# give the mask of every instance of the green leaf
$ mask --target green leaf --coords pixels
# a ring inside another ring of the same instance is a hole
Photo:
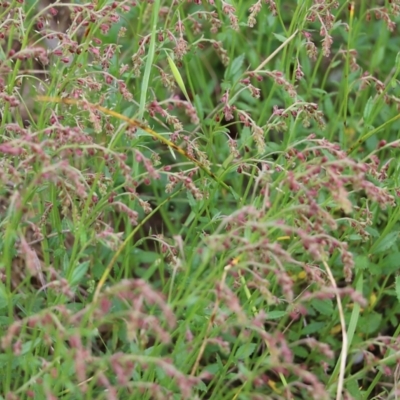
[[[361,393],[359,385],[357,381],[357,380],[354,379],[349,381],[346,384],[346,388],[354,399],[357,400],[362,400],[363,398],[362,391]]]
[[[230,186],[230,191],[234,198],[236,200],[240,199],[240,198],[239,194],[235,192],[235,190],[231,187]]]
[[[213,364],[205,365],[204,370],[209,372],[214,375],[220,371],[222,371],[221,370],[220,366],[216,363]]]
[[[31,341],[31,340],[24,343],[23,343],[21,351],[21,355],[23,355],[29,353],[30,353],[41,343],[42,339],[38,338],[34,341]]]
[[[0,354],[0,368],[4,368],[10,361],[10,355],[6,353],[2,354]],[[13,369],[19,365],[21,361],[21,357],[19,357],[11,355],[11,368]]]
[[[385,55],[385,51],[386,49],[384,46],[380,46],[376,51],[374,54],[374,63],[375,65],[379,65],[383,60]]]
[[[277,40],[278,40],[283,43],[284,42],[288,39],[284,36],[279,34],[273,33],[273,34]]]
[[[362,236],[358,234],[351,234],[353,235],[349,235],[347,239],[349,241],[358,241],[362,240]]]
[[[198,202],[194,197],[188,190],[187,193],[188,202],[191,208],[195,210],[198,208]]]
[[[359,326],[362,326],[362,333],[365,334],[371,334],[377,331],[380,327],[380,326],[382,319],[382,315],[378,313],[374,312],[373,312],[361,317]]]
[[[293,348],[293,352],[295,355],[304,359],[308,357],[309,353],[308,349],[303,347],[296,346]]]
[[[378,244],[378,246],[374,249],[373,254],[377,254],[388,250],[394,245],[398,238],[400,232],[399,231],[395,231],[390,233]]]
[[[397,327],[399,322],[397,317],[395,315],[391,315],[389,319],[390,323],[393,327]],[[399,308],[400,308],[400,307],[396,307]]]
[[[324,101],[324,109],[327,116],[332,117],[334,114],[334,108],[333,103],[330,96],[325,96]]]
[[[382,273],[386,275],[396,272],[400,269],[400,252],[394,252],[396,253],[391,253],[384,259],[383,264],[383,268]]]
[[[369,235],[371,235],[373,237],[378,237],[380,236],[379,232],[375,229],[370,227],[366,227],[365,229]]]
[[[227,80],[234,78],[240,71],[244,61],[244,54],[242,54],[234,59],[225,72],[225,79],[229,79]]]
[[[355,262],[355,268],[364,270],[368,269],[370,262],[369,258],[367,256],[361,255],[363,256],[356,256],[354,260]]]
[[[80,240],[82,244],[86,244],[88,240],[87,235],[87,233],[85,229],[82,229],[80,232]]]
[[[287,313],[286,311],[282,311],[276,310],[267,313],[267,318],[268,320],[273,319],[279,319],[286,315]]]
[[[323,89],[319,88],[312,88],[311,91],[312,94],[318,95],[320,95],[318,96],[327,94],[327,91]]]
[[[374,101],[372,95],[368,100],[366,105],[364,109],[364,113],[363,116],[365,123],[370,123],[369,119],[374,106]]]
[[[167,54],[167,59],[172,73],[174,77],[174,78],[185,97],[188,102],[191,103],[190,99],[186,90],[186,88],[184,82],[180,73],[172,58]]]
[[[69,259],[67,252],[64,253],[63,264],[63,270],[64,272],[68,271],[70,262]]]
[[[6,307],[8,303],[8,297],[5,286],[4,285],[1,281],[0,283],[0,310]]]
[[[328,316],[332,315],[333,311],[333,304],[331,300],[327,299],[319,300],[321,299],[315,299],[311,302],[311,306],[315,309],[320,313],[324,315]]]
[[[231,89],[232,87],[231,83],[228,81],[223,81],[221,84],[221,88],[223,91],[227,91]]]
[[[206,392],[207,390],[207,386],[204,382],[200,380],[194,387],[198,390],[203,391],[201,392]]]
[[[196,109],[197,115],[198,116],[200,120],[202,120],[204,116],[204,113],[203,104],[200,97],[196,94],[194,97],[194,104]]]
[[[235,355],[235,358],[240,359],[245,359],[249,357],[253,354],[255,350],[257,345],[253,343],[246,343],[238,348]]]
[[[131,118],[135,113],[135,108],[132,104],[132,106],[129,106],[125,108],[124,109],[122,113],[123,115],[129,117],[127,118]]]
[[[399,302],[400,302],[400,276],[397,276],[396,278],[395,285],[396,295]]]
[[[59,248],[61,247],[57,248],[56,249],[53,254],[53,255],[55,258],[60,257],[65,253],[65,248]]]
[[[140,249],[135,249],[131,252],[131,256],[136,258],[138,263],[142,262],[143,263],[152,263],[156,261],[156,260],[160,258],[159,254],[151,251],[147,251]]]
[[[322,329],[326,327],[326,322],[313,322],[309,324],[302,329],[301,333],[303,336],[306,335],[312,334],[316,332],[321,332]]]
[[[216,357],[217,363],[219,367],[220,370],[223,370],[224,365],[218,353],[217,352]]]
[[[381,275],[382,273],[382,267],[380,265],[371,262],[368,267],[368,272],[372,275]]]
[[[395,63],[397,68],[400,69],[400,52],[398,52],[396,56]]]
[[[74,269],[70,282],[69,282],[71,286],[74,286],[80,283],[82,279],[85,275],[88,269],[89,265],[89,261],[86,261],[80,264]]]
[[[165,380],[167,377],[167,375],[163,368],[156,366],[155,369],[155,373],[158,379],[161,381]]]

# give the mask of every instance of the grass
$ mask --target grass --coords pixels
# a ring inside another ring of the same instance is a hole
[[[371,9],[367,2],[315,1],[148,2],[106,1],[68,3],[12,0],[0,9],[1,64],[0,89],[0,346],[0,394],[2,399],[243,399],[396,399],[400,392],[398,381],[400,293],[399,207],[399,63],[396,29],[400,7],[399,1],[383,1]]]

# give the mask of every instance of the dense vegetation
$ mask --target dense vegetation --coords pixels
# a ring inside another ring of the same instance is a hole
[[[260,0],[208,0],[90,1],[9,0],[0,2],[1,59],[0,64],[0,390],[3,399],[284,399],[397,399],[400,395],[400,324],[399,178],[400,116],[398,21],[400,1]]]

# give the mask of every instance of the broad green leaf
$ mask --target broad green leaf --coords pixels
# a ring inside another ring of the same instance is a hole
[[[155,372],[158,379],[161,381],[165,380],[167,377],[167,375],[164,369],[160,367],[156,366],[155,368]]]
[[[390,253],[383,261],[383,268],[382,273],[387,274],[385,275],[396,272],[400,270],[400,252],[396,252],[394,253]]]
[[[238,348],[235,355],[235,358],[240,359],[245,359],[251,356],[254,352],[257,346],[256,344],[252,343],[246,343]]]
[[[156,261],[160,256],[156,253],[151,251],[147,251],[140,249],[133,249],[135,250],[131,253],[133,258],[134,256],[140,264],[140,262],[147,263],[152,263]]]
[[[287,37],[284,36],[276,33],[273,33],[273,34],[277,40],[283,43],[284,42],[287,40]]]
[[[308,349],[304,347],[296,346],[293,349],[293,354],[304,359],[308,357],[309,353]]]
[[[362,391],[361,393],[358,381],[353,379],[348,381],[345,386],[346,388],[354,399],[357,400],[362,400],[363,398]]]
[[[57,247],[53,254],[54,257],[61,257],[65,252],[65,248],[59,247],[58,249]]]
[[[88,269],[90,261],[85,261],[77,266],[74,270],[71,278],[70,285],[73,286],[74,286],[80,283],[82,279],[85,275]]]
[[[222,369],[223,371],[224,364],[221,359],[221,358],[217,352],[216,357],[217,363],[221,371]]]
[[[395,231],[390,233],[380,242],[376,248],[374,248],[373,254],[377,254],[388,250],[393,246],[399,237],[399,231]]]
[[[320,332],[322,329],[326,327],[326,322],[313,322],[309,324],[302,329],[301,334],[304,335],[312,334],[316,332]]]
[[[194,387],[198,390],[203,391],[201,392],[206,392],[207,390],[207,386],[204,382],[200,380]]]
[[[375,65],[379,65],[384,59],[386,49],[385,46],[379,46],[374,54],[374,61]]]
[[[42,339],[38,338],[34,341],[32,341],[30,340],[22,344],[21,355],[28,354],[26,353],[31,352],[41,343]]]
[[[85,229],[82,229],[80,233],[80,237],[81,243],[87,243],[88,239],[87,237],[87,233]]]
[[[347,239],[347,241],[358,241],[362,240],[362,236],[358,234],[351,234],[353,235],[349,235]]]
[[[223,81],[221,84],[221,89],[224,91],[229,91],[232,87],[231,83],[228,81]]]
[[[368,100],[366,105],[364,109],[364,112],[363,117],[365,122],[368,123],[370,122],[369,119],[374,106],[374,101],[372,95]]]
[[[366,270],[368,267],[370,263],[370,261],[368,257],[363,255],[358,255],[360,256],[356,256],[354,260],[355,262],[355,268],[358,269]]]
[[[371,262],[368,267],[368,272],[372,275],[381,275],[382,273],[382,267],[380,265]]]
[[[213,364],[205,365],[204,370],[209,372],[213,374],[215,374],[221,371],[221,367],[216,363]]]
[[[237,73],[239,73],[243,64],[244,60],[244,54],[242,54],[234,59],[225,72],[225,79],[231,79],[235,77]]]
[[[285,316],[287,313],[286,311],[282,311],[276,310],[267,313],[267,319],[279,319]]]
[[[328,316],[332,315],[333,311],[333,304],[331,300],[327,299],[319,300],[320,299],[315,299],[311,302],[311,306],[315,309],[320,313],[324,315]]]
[[[326,90],[318,88],[312,88],[311,91],[312,94],[319,95],[323,95],[327,94]]]
[[[371,234],[371,236],[376,238],[380,236],[379,232],[375,229],[371,227],[366,227],[365,229],[370,236]]]
[[[4,368],[9,362],[10,360],[10,355],[6,353],[1,354],[0,352],[0,368]],[[14,368],[19,365],[21,358],[19,357],[12,356],[12,368]]]
[[[382,319],[382,315],[379,313],[373,312],[361,317],[359,326],[362,327],[362,333],[365,334],[371,334],[375,332],[379,329]]]

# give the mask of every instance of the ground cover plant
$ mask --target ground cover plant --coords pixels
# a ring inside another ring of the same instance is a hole
[[[399,397],[400,318],[399,179],[400,116],[398,22],[400,1],[331,1],[327,0],[235,1],[210,0],[92,1],[13,0],[0,2],[0,339],[0,394],[3,399],[372,399],[395,399]]]

